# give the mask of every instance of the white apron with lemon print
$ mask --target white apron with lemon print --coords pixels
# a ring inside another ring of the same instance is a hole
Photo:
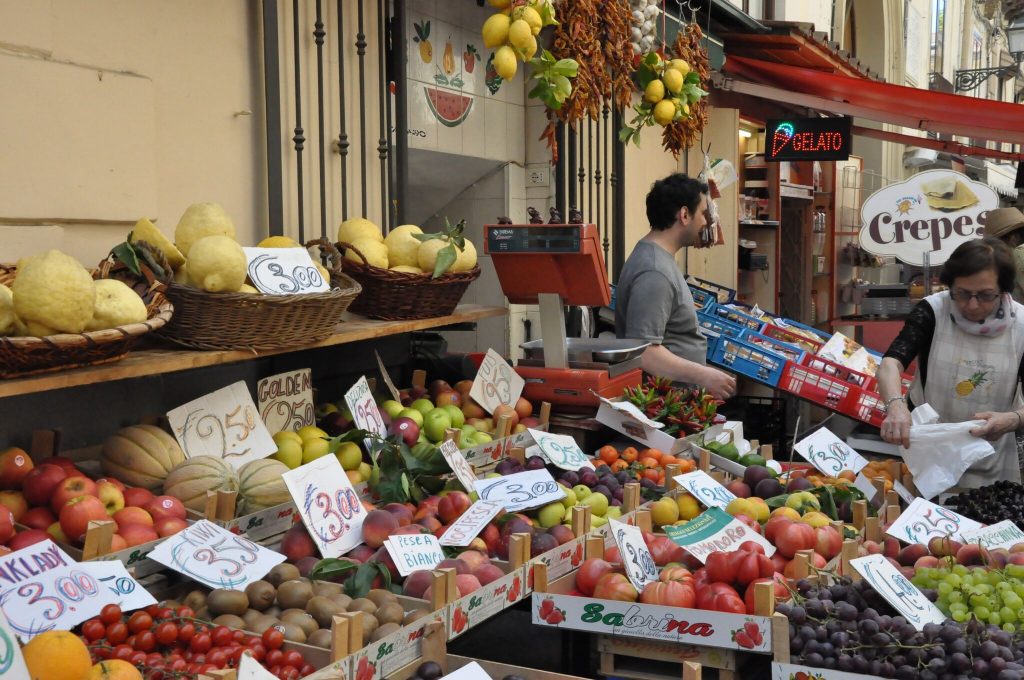
[[[919,371],[911,385],[910,396],[915,405],[930,404],[940,416],[942,422],[961,422],[974,419],[974,414],[985,411],[1004,412],[1014,409],[1018,403],[1018,373],[1024,351],[1024,306],[1014,302],[1016,317],[1007,330],[995,337],[968,334],[959,329],[950,317],[952,301],[947,291],[924,298],[934,310],[936,323],[928,360],[926,385],[922,388]],[[962,488],[974,488],[990,484],[1001,479],[1019,482],[1021,478],[1014,432],[1009,432],[992,444],[997,453],[971,466],[963,475],[958,486]]]

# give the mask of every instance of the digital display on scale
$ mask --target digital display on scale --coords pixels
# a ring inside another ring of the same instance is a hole
[[[580,251],[580,229],[578,225],[560,226],[552,226],[538,225],[526,227],[507,227],[497,226],[488,228],[487,232],[488,252],[493,253],[521,253],[540,252],[555,253],[560,252],[567,253]]]

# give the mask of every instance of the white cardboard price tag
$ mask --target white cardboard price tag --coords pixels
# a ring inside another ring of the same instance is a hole
[[[378,352],[375,350],[374,352],[383,381],[388,389],[393,400],[397,401],[401,401],[401,397],[399,391],[394,384]]]
[[[501,502],[493,501],[479,500],[474,503],[454,522],[448,528],[440,538],[440,545],[445,546],[467,546],[481,531],[503,508]]]
[[[609,524],[613,538],[617,546],[628,577],[638,591],[642,591],[647,584],[658,580],[658,571],[651,554],[644,541],[642,533],[639,528],[611,518]]]
[[[541,430],[527,429],[541,451],[543,457],[559,468],[572,471],[576,471],[584,467],[594,469],[594,465],[589,458],[580,448],[572,436],[553,434]]]
[[[406,576],[415,571],[433,569],[445,558],[436,536],[429,534],[406,534],[404,535],[394,535],[385,540],[384,544],[401,575]]]
[[[859,473],[861,469],[867,465],[867,460],[851,448],[847,444],[826,428],[821,428],[794,445],[794,449],[817,469],[826,475],[834,477],[844,470],[851,470],[855,473]]]
[[[325,455],[284,474],[283,478],[294,500],[303,521],[323,557],[337,557],[354,548],[362,542],[361,528],[367,513],[352,485],[335,455]]]
[[[307,368],[275,375],[261,380],[257,383],[257,400],[260,416],[267,429],[272,432],[294,431],[304,426],[315,424],[315,407],[313,399],[311,376],[311,369]]]
[[[243,247],[246,256],[248,277],[260,292],[270,295],[289,295],[328,292],[330,285],[315,266],[311,257],[305,248],[271,248]]]
[[[480,499],[498,501],[510,512],[536,507],[564,499],[565,494],[546,469],[527,471],[501,477],[479,479],[475,481],[474,486]]]
[[[963,533],[981,529],[984,525],[921,498],[916,498],[888,529],[886,533],[904,542],[926,544],[931,538],[950,536],[961,542]]]
[[[222,459],[236,469],[253,460],[261,459],[276,452],[277,447],[262,420],[244,381],[239,381],[169,411],[167,415],[173,434],[187,457],[210,456]]]
[[[476,477],[472,467],[466,460],[464,456],[453,440],[446,440],[439,445],[439,449],[447,463],[467,492],[473,492]]]
[[[199,520],[192,525],[162,542],[149,554],[150,558],[214,589],[219,588],[242,590],[251,582],[258,580],[272,568],[285,560],[285,556],[261,546],[240,535],[235,534],[207,520]]]
[[[877,490],[871,480],[861,473],[858,473],[854,482],[854,486],[863,493],[868,501],[872,501],[877,494]]]
[[[277,677],[272,674],[249,654],[244,654],[241,658],[238,669],[237,680],[273,680]]]
[[[742,522],[732,517],[719,508],[709,508],[708,510],[684,525],[663,527],[667,536],[704,564],[708,555],[713,552],[730,552],[739,550],[740,546],[747,541],[754,541],[762,546],[767,556],[772,556],[776,550],[775,546]]]
[[[901,499],[908,504],[912,504],[917,497],[899,481],[896,479],[893,483],[893,487]]]
[[[876,554],[851,560],[850,563],[864,579],[896,609],[920,632],[927,623],[941,624],[947,617],[915,586],[881,554]]]
[[[492,349],[488,349],[470,391],[470,396],[485,410],[489,413],[493,413],[498,406],[503,405],[515,406],[526,383],[503,358]]]
[[[2,612],[0,612],[0,677],[7,678],[11,680],[31,680],[25,661],[15,635]]]
[[[674,481],[685,489],[700,502],[707,507],[724,508],[737,497],[724,486],[714,479],[706,472],[702,470],[697,470],[692,472],[673,477]]]
[[[386,437],[387,431],[365,376],[362,376],[345,395],[345,399],[357,428]]]
[[[1024,543],[1024,532],[1012,520],[1005,520],[995,524],[975,530],[963,532],[962,537],[965,543],[979,543],[987,549],[1009,548],[1020,543]]]
[[[442,680],[492,680],[491,676],[475,661],[474,661],[446,675],[442,676]]]

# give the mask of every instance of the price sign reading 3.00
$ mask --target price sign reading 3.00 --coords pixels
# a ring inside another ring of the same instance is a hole
[[[651,554],[643,539],[640,529],[611,518],[609,523],[613,538],[618,548],[628,576],[632,584],[640,591],[649,583],[658,581],[658,571]]]
[[[565,498],[565,493],[559,487],[547,470],[542,469],[517,473],[501,477],[479,479],[475,481],[474,485],[480,499],[500,502],[510,513],[547,504]]]
[[[298,508],[300,516],[324,557],[336,557],[352,549],[361,542],[361,527],[367,513],[335,455],[326,455],[283,475],[286,484]]]
[[[867,465],[867,460],[851,448],[834,434],[826,428],[821,428],[794,445],[794,449],[820,471],[825,474],[833,477],[845,470],[851,470],[856,474]]]

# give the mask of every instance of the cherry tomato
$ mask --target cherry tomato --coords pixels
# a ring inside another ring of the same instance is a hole
[[[195,625],[191,623],[185,623],[180,626],[178,633],[178,641],[184,644],[189,643],[194,637],[196,632]]]
[[[296,680],[299,676],[299,672],[296,668],[289,666],[285,666],[279,673],[278,677],[282,680]]]
[[[128,618],[128,627],[131,632],[136,633],[143,630],[149,630],[153,624],[153,619],[152,615],[145,611],[136,611]]]
[[[224,650],[218,649],[212,649],[205,660],[217,668],[222,668],[227,664],[228,656]]]
[[[214,646],[221,647],[228,645],[234,638],[233,631],[225,626],[218,626],[211,632],[211,638]]]
[[[158,611],[155,618],[162,619],[168,619],[174,617],[174,610],[168,607],[161,607]]]
[[[196,653],[205,654],[212,646],[212,641],[210,635],[207,633],[199,633],[192,638],[189,644],[190,650]]]
[[[176,615],[183,618],[192,618],[196,615],[192,608],[182,605],[175,610]]]
[[[179,629],[177,624],[171,621],[166,621],[159,624],[154,631],[157,641],[161,644],[167,646],[173,645],[178,640]]]
[[[300,669],[305,664],[305,660],[300,652],[293,650],[285,652],[283,659],[282,664],[286,666],[290,666],[296,669]]]
[[[261,643],[259,642],[248,647],[251,651],[254,659],[262,662],[266,655],[267,651],[266,647]]]
[[[276,665],[268,667],[269,672],[275,676],[280,677],[280,673],[282,668],[280,665]]]
[[[106,637],[107,641],[114,645],[118,645],[125,642],[128,636],[128,630],[127,626],[124,622],[118,621],[107,626],[106,633]]]
[[[87,642],[95,642],[103,638],[106,634],[106,626],[98,619],[91,619],[82,624],[82,635]]]
[[[310,664],[306,663],[300,670],[300,676],[305,677],[314,673],[316,669]]]
[[[283,665],[283,659],[284,655],[282,651],[278,649],[274,649],[267,652],[264,663],[265,666],[274,667]]]
[[[193,663],[197,664],[197,665],[206,663],[206,654],[197,654],[192,659]]]
[[[262,635],[262,641],[265,647],[269,650],[277,650],[283,645],[284,639],[283,632],[277,628],[272,627],[265,630]]]
[[[122,616],[122,612],[119,606],[115,604],[108,604],[102,608],[99,618],[104,624],[109,625],[120,621]]]
[[[99,660],[103,660],[111,658],[112,650],[108,645],[98,645],[90,648],[90,653]]]
[[[155,635],[152,630],[143,630],[136,634],[135,638],[134,649],[150,653],[156,648],[157,641]]]
[[[168,665],[167,670],[178,672],[184,671],[188,666],[188,662],[181,658],[177,658]]]
[[[117,644],[115,647],[111,655],[113,659],[128,660],[135,651],[128,644]]]
[[[156,616],[160,609],[159,604],[154,604],[146,607],[143,611],[147,613],[152,617]]]
[[[204,674],[217,669],[213,665],[208,663],[204,663],[199,666],[197,670],[199,674]]]
[[[146,665],[151,668],[158,668],[158,664],[161,669],[164,662],[164,656],[158,652],[152,652],[147,655],[146,660]]]

